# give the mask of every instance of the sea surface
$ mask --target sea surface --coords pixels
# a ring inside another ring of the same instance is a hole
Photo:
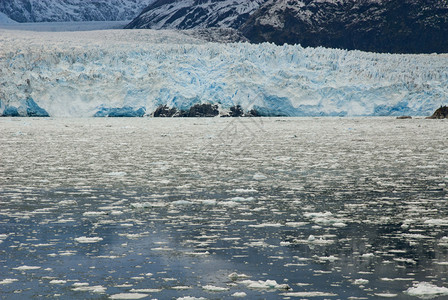
[[[1,118],[0,123],[0,299],[7,299],[386,299],[448,299],[448,121],[418,119],[400,120],[393,118],[294,118],[126,119],[63,119]]]

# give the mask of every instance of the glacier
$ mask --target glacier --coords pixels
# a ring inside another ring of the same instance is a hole
[[[183,109],[202,103],[217,104],[222,112],[238,104],[245,110],[255,109],[263,116],[392,116],[407,115],[416,116],[429,115],[437,108],[448,103],[448,54],[410,55],[381,54],[321,48],[304,48],[299,45],[287,45],[236,43],[211,43],[181,32],[169,30],[111,30],[72,32],[36,32],[17,30],[0,29],[0,115],[5,114],[6,107],[25,107],[29,99],[53,117],[91,117],[99,112],[122,108],[149,115],[161,105]]]

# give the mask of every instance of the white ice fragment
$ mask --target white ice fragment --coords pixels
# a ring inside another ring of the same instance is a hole
[[[257,190],[253,189],[236,189],[233,191],[240,194],[243,193],[254,193],[258,192]]]
[[[417,283],[412,287],[408,288],[404,293],[409,295],[412,296],[418,297],[422,299],[431,299],[440,296],[448,296],[448,288],[444,287],[439,287],[427,282],[419,282],[421,283]]]
[[[22,266],[14,268],[12,269],[17,270],[25,271],[28,270],[36,270],[42,268],[39,266],[29,266],[25,265],[23,266]]]
[[[172,205],[177,206],[184,206],[191,205],[192,203],[191,201],[183,200],[177,200],[179,201],[175,201],[171,203]]]
[[[322,292],[291,292],[289,293],[284,293],[280,294],[283,296],[290,297],[336,297],[337,295],[337,294]]]
[[[332,255],[329,256],[319,257],[317,258],[321,261],[325,261],[334,262],[340,259]]]
[[[14,282],[18,281],[18,279],[3,279],[5,280],[1,280],[0,283],[1,285],[6,284],[10,284]]]
[[[375,293],[374,295],[378,297],[385,298],[394,298],[398,296],[398,294],[388,293]]]
[[[240,279],[247,278],[249,278],[249,276],[244,274],[239,274],[235,272],[233,273],[232,273],[228,275],[229,279],[231,279],[233,281]]]
[[[365,279],[358,279],[354,280],[353,284],[356,285],[364,285],[369,283],[369,280]]]
[[[103,238],[99,237],[89,237],[84,236],[76,238],[74,240],[79,243],[95,243],[99,242],[103,240]]]
[[[307,222],[286,222],[285,225],[291,227],[299,227],[304,226],[308,224]]]
[[[84,285],[76,286],[74,284],[72,290],[75,291],[86,292],[101,293],[105,293],[106,289],[107,288],[100,285],[94,286],[86,286]]]
[[[53,284],[64,284],[68,281],[64,280],[52,280],[48,283]]]
[[[251,225],[247,225],[250,227],[257,228],[274,227],[281,227],[284,225],[277,223],[263,223],[261,224]]]
[[[424,223],[425,224],[429,226],[448,226],[448,219],[427,219],[429,220],[425,220]]]
[[[100,212],[94,211],[88,211],[90,212],[85,212],[84,211],[83,216],[94,217],[103,215],[107,215],[109,213],[102,211],[98,211]]]
[[[112,299],[141,299],[149,296],[148,294],[136,293],[118,293],[120,294],[115,294],[110,296],[109,298]]]
[[[177,298],[177,300],[207,300],[206,298],[200,297],[200,298],[188,296],[184,296],[184,297]]]
[[[134,208],[140,209],[149,208],[154,208],[163,207],[167,206],[167,204],[162,202],[138,202],[136,203],[131,203],[130,205]]]
[[[212,285],[206,285],[201,288],[207,291],[218,292],[222,292],[230,290],[227,288],[214,286]]]
[[[133,293],[158,293],[162,291],[162,289],[131,289],[130,292]]]
[[[74,200],[64,200],[59,202],[58,201],[58,205],[62,206],[77,205],[77,202]]]
[[[253,179],[258,180],[263,180],[267,178],[267,176],[263,174],[259,173],[255,174],[253,177]]]
[[[244,292],[236,292],[230,296],[237,298],[242,298],[247,296],[248,295]]]
[[[172,287],[171,288],[171,289],[176,290],[188,290],[193,288],[190,286],[174,286]]]
[[[125,172],[109,172],[111,173],[106,173],[107,176],[111,176],[120,177],[126,176],[128,174]]]
[[[240,282],[242,284],[246,285],[248,288],[253,289],[267,289],[265,290],[272,289],[283,290],[287,290],[291,289],[289,285],[287,284],[279,284],[274,280],[269,280],[263,281],[261,280],[257,281],[249,280],[245,280]]]
[[[371,258],[375,256],[374,253],[366,253],[361,256],[363,258]]]
[[[240,197],[234,197],[230,199],[231,201],[240,202],[249,202],[255,200],[255,198],[253,197],[246,197],[248,198]]]

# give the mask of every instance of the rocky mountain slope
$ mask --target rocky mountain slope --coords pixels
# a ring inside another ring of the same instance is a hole
[[[249,1],[245,0],[158,0],[151,4],[135,19],[126,28],[174,29],[182,29],[205,28],[215,27],[224,28],[237,28],[244,24],[251,14],[258,9],[261,4],[266,0],[253,0]]]
[[[0,12],[2,12],[10,18],[18,22],[47,22],[88,21],[107,21],[130,20],[134,18],[146,7],[155,0],[91,0],[87,1],[81,0],[0,0]]]
[[[6,16],[6,15],[0,12],[0,24],[12,24],[17,23]]]
[[[356,1],[342,0],[269,0],[240,28],[244,35],[253,42],[267,42],[297,44],[304,46],[321,46],[334,48],[353,49],[376,52],[415,53],[448,52],[448,2],[441,0],[362,0]]]

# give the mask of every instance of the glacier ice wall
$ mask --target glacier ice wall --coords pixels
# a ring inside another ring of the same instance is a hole
[[[254,108],[266,115],[303,116],[350,116],[429,115],[442,104],[448,104],[448,55],[402,55],[380,54],[320,48],[303,48],[298,45],[277,46],[270,44],[251,45],[246,43],[232,44],[207,43],[172,31],[137,30],[133,31],[116,30],[91,32],[42,33],[0,30],[0,100],[3,108],[7,105],[19,107],[24,100],[31,98],[52,116],[92,116],[102,108],[128,107],[145,108],[147,113],[154,111],[158,106],[164,104],[183,109],[198,103],[218,103],[223,110],[239,104],[246,110]]]

